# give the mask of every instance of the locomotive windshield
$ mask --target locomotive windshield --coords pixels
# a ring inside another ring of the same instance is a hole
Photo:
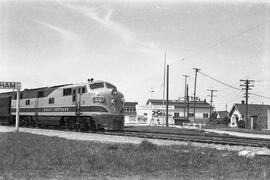
[[[104,88],[104,83],[102,82],[98,83],[96,83],[90,84],[90,89],[93,89]]]
[[[106,87],[109,89],[116,89],[116,87],[115,86],[111,84],[106,82]]]

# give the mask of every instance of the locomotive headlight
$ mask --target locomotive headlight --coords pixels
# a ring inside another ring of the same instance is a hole
[[[113,95],[117,95],[118,93],[116,89],[112,89],[111,94]]]
[[[125,101],[125,100],[122,96],[121,101],[124,105]]]
[[[93,102],[96,103],[104,103],[105,101],[104,97],[98,96],[97,97],[93,97]]]

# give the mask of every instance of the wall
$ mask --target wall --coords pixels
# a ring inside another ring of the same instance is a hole
[[[166,112],[166,106],[158,105],[138,105],[136,106],[137,114],[137,120],[136,118],[137,124],[145,124],[150,125],[151,122],[151,124],[162,125],[166,125],[166,117],[164,113]],[[174,124],[174,120],[173,118],[174,112],[174,108],[173,106],[169,106],[169,111],[168,124]],[[153,117],[153,111],[159,111],[162,113],[163,111],[163,114],[157,115]]]
[[[240,118],[238,119],[239,120],[237,121],[242,120],[241,114],[235,109],[234,110],[232,114],[230,119],[230,123],[229,126],[232,127],[237,127],[237,122],[236,117]]]

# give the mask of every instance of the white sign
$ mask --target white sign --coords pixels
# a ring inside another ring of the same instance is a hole
[[[0,89],[20,89],[21,87],[21,83],[19,82],[6,82],[0,81]]]

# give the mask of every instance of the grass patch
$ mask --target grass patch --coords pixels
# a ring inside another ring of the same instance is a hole
[[[208,148],[202,148],[187,146],[158,146],[147,141],[142,141],[140,145],[126,144],[106,144],[90,142],[68,140],[60,138],[43,136],[24,133],[2,133],[0,136],[0,178],[8,179],[19,178],[27,179],[46,178],[66,179],[66,178],[109,177],[116,177],[120,178],[131,177],[150,177],[156,179],[239,179],[270,179],[270,157],[260,157],[253,158],[239,157],[236,152],[224,151],[220,151]]]
[[[153,132],[170,133],[176,133],[193,134],[197,134],[199,135],[204,134],[206,133],[202,130],[196,129],[186,129],[171,127],[155,126],[128,126],[124,128],[126,129],[125,130],[142,131]]]

